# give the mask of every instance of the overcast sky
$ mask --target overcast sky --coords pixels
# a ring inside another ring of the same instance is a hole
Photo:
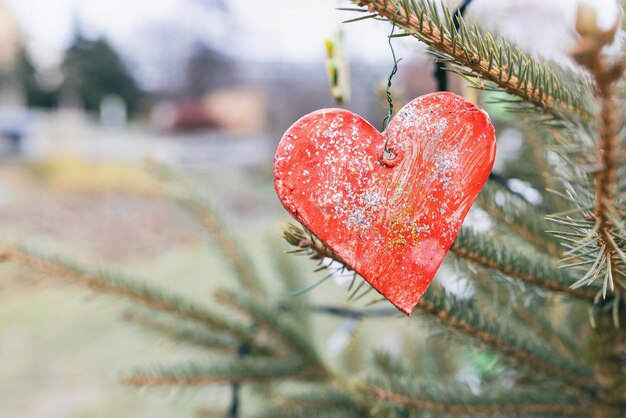
[[[223,27],[225,23],[218,13],[207,11],[197,4],[202,0],[4,0],[13,12],[29,40],[52,51],[62,49],[71,36],[74,15],[80,19],[90,34],[103,33],[112,38],[117,45],[130,48],[137,48],[136,41],[147,27],[170,23],[196,30],[203,30],[237,54],[244,55],[252,59],[315,59],[316,55],[324,53],[323,42],[339,24],[341,17],[348,18],[354,16],[335,11],[337,0],[265,0],[261,1],[245,0],[225,0],[231,10],[230,28]],[[389,29],[380,25],[366,24],[354,25],[351,37],[362,39],[362,46],[356,49],[382,52],[385,48],[385,39],[379,36]]]
[[[324,39],[331,35],[342,19],[354,17],[354,13],[339,12],[334,9],[339,3],[350,4],[333,0],[224,0],[231,10],[230,17],[226,19],[218,13],[207,11],[198,4],[203,0],[4,0],[15,15],[31,47],[41,61],[53,61],[71,38],[73,17],[78,17],[90,35],[105,34],[130,58],[138,62],[149,62],[150,54],[167,54],[168,34],[160,42],[150,35],[157,27],[169,26],[195,33],[204,33],[218,46],[236,56],[250,60],[285,60],[317,62],[324,59]],[[552,56],[558,51],[565,54],[572,32],[577,0],[475,0],[470,7],[470,16],[491,27],[498,27],[525,47],[535,49],[541,54]],[[385,62],[390,60],[386,37],[390,27],[379,22],[367,21],[343,26],[349,53],[370,61]],[[616,19],[615,0],[585,0],[599,7],[602,22],[606,25]],[[418,43],[398,39],[400,54],[410,54],[401,44],[414,45]]]

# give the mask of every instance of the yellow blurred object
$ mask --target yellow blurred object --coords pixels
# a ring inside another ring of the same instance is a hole
[[[330,86],[331,94],[336,103],[343,104],[348,103],[350,99],[349,71],[344,51],[343,32],[338,29],[333,39],[326,39],[325,44],[327,54],[326,65]]]
[[[596,9],[592,5],[582,3],[578,5],[576,19],[576,30],[579,34],[584,35],[594,35],[600,33],[601,31],[597,21],[597,13]]]
[[[332,40],[330,39],[326,39],[325,41],[325,45],[327,53],[327,57],[328,59],[332,59],[334,52],[334,45]]]
[[[101,162],[89,161],[73,155],[59,155],[34,165],[31,172],[41,181],[45,183],[50,187],[65,191],[98,193],[117,192],[124,192],[155,195],[160,193],[161,188],[157,180],[140,164]]]

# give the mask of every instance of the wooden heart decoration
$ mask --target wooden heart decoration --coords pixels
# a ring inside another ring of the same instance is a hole
[[[275,188],[281,202],[289,212],[377,290],[400,310],[409,315],[429,285],[453,242],[470,207],[488,178],[495,158],[495,132],[486,113],[460,96],[445,91],[419,97],[403,107],[391,121],[386,132],[381,133],[369,123],[354,113],[340,109],[319,110],[304,116],[289,128],[280,141],[274,159]],[[385,158],[383,151],[387,134],[394,157]]]

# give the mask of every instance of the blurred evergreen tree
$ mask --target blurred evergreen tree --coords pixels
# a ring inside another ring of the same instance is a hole
[[[37,76],[37,70],[28,52],[25,48],[21,48],[17,60],[17,74],[24,93],[27,106],[37,108],[53,108],[57,106],[58,102],[58,88],[54,87],[48,88],[44,87]]]
[[[118,95],[124,99],[131,115],[137,111],[142,92],[120,56],[111,44],[103,37],[92,40],[85,37],[81,31],[76,31],[73,41],[66,52],[62,66],[65,79],[62,87],[64,91],[77,96],[86,110],[97,111],[103,98],[108,95],[113,94]]]

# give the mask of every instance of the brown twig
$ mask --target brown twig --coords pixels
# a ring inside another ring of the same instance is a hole
[[[121,377],[122,383],[135,386],[197,386],[221,384],[242,383],[261,382],[265,382],[281,378],[292,378],[296,379],[305,375],[302,371],[303,367],[294,367],[293,371],[289,369],[283,373],[267,375],[251,376],[234,376],[230,375],[218,376],[205,376],[201,375],[195,376],[185,376],[181,375],[163,376],[147,375],[138,374]]]
[[[381,401],[387,401],[418,410],[450,415],[457,415],[470,416],[474,415],[489,416],[500,414],[556,414],[563,415],[584,416],[588,415],[589,411],[587,407],[579,405],[553,404],[547,403],[526,403],[517,405],[510,403],[506,403],[494,405],[456,405],[448,403],[422,400],[417,399],[377,387],[363,384],[359,384],[359,389]]]
[[[621,153],[619,148],[620,110],[615,93],[614,84],[623,74],[626,69],[626,59],[623,58],[614,63],[610,63],[602,51],[605,46],[612,42],[620,25],[619,19],[610,29],[603,31],[597,25],[595,10],[590,6],[581,5],[578,10],[576,30],[581,35],[572,51],[573,58],[590,72],[594,79],[600,108],[597,120],[599,137],[598,146],[598,170],[595,176],[595,198],[594,215],[599,246],[609,262],[613,276],[617,276],[618,266],[624,267],[621,259],[616,252],[620,250],[614,244],[614,226],[610,215],[618,212],[616,204],[617,182],[617,176]]]
[[[138,375],[133,375],[129,376],[121,377],[121,382],[128,385],[139,386],[197,386],[219,384],[241,383],[253,381],[259,381],[262,379],[236,378],[229,376],[195,376],[191,377],[183,376],[160,376]],[[270,377],[268,376],[263,380],[271,380],[274,376]]]

